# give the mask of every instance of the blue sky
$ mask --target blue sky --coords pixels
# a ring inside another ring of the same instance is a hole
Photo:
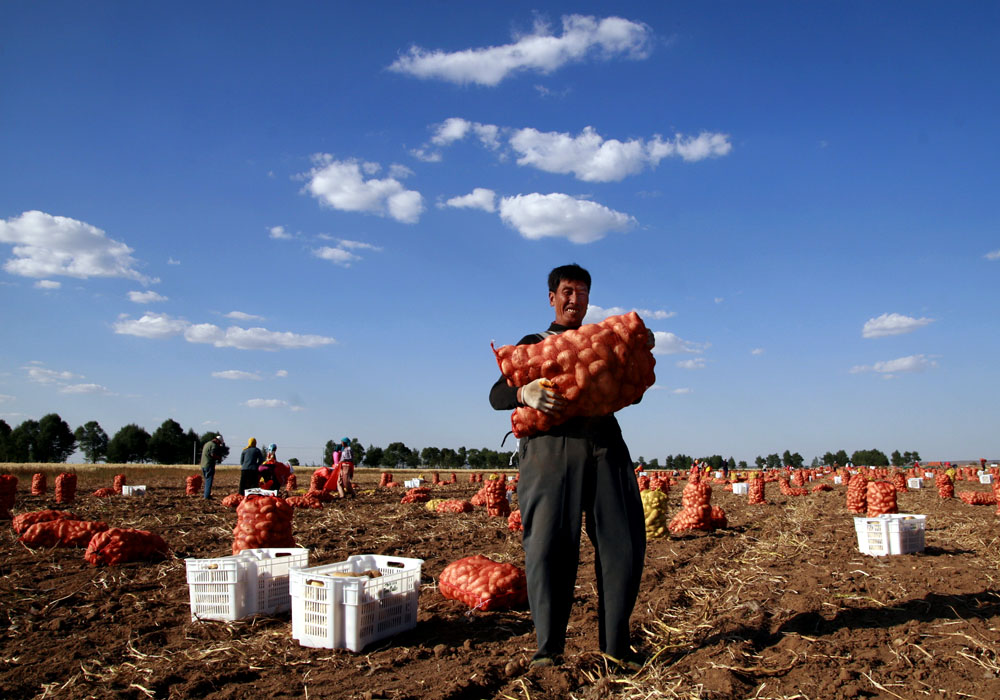
[[[997,348],[1000,343],[997,133],[1000,6],[992,3],[629,3],[545,3],[87,3],[0,4],[0,296],[5,333],[0,350],[0,416],[11,425],[55,411],[74,427],[95,419],[110,433],[132,421],[152,432],[168,416],[198,431],[217,429],[238,449],[250,435],[280,445],[279,455],[318,462],[327,439],[351,435],[366,444],[498,448],[510,420],[487,405],[488,390],[498,373],[489,345],[510,343],[552,321],[544,280],[551,267],[575,260],[594,274],[589,320],[636,308],[657,335],[657,385],[618,417],[634,457],[723,454],[739,460],[788,449],[809,459],[831,449],[917,450],[926,459],[1000,458]]]

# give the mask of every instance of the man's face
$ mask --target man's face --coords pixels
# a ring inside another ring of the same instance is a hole
[[[576,328],[581,325],[587,312],[589,300],[589,290],[584,282],[576,281],[561,280],[556,292],[549,292],[550,305],[555,309],[555,323],[571,328]]]

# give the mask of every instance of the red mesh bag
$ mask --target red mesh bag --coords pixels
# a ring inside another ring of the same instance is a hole
[[[675,516],[668,525],[668,529],[673,533],[691,530],[698,530],[711,531],[719,527],[726,527],[726,519],[724,511],[720,508],[711,506],[711,488],[707,483],[696,481],[689,481],[682,493],[682,509]]]
[[[993,483],[993,495],[998,504],[997,513],[995,514],[1000,515],[1000,479],[999,481],[995,475]]]
[[[805,475],[802,470],[794,470],[791,474],[790,482],[792,486],[799,487],[805,486]]]
[[[289,506],[296,508],[320,509],[323,507],[323,503],[317,498],[308,494],[300,496],[291,496],[285,499]]]
[[[511,531],[518,532],[523,531],[523,526],[521,518],[521,511],[519,509],[512,511],[508,519],[508,529]]]
[[[31,494],[34,496],[38,496],[45,495],[47,491],[47,479],[45,473],[35,473],[32,478],[31,487]]]
[[[815,492],[826,491],[833,491],[832,486],[825,484],[817,484],[812,487],[811,491],[815,493]]]
[[[297,478],[295,474],[289,474],[286,481],[286,490],[290,491],[294,491],[297,487]]]
[[[498,563],[479,554],[455,561],[445,567],[438,580],[439,589],[444,597],[462,602],[473,609],[490,610],[504,610],[522,606],[527,603],[526,579],[523,570],[509,563]]]
[[[104,565],[116,565],[129,562],[165,559],[169,554],[169,548],[165,542],[158,534],[145,530],[113,528],[96,534],[91,538],[84,556],[85,560],[95,566]]]
[[[290,548],[296,546],[292,532],[293,516],[294,510],[284,499],[273,496],[263,496],[254,494],[245,497],[237,509],[237,524],[233,532],[234,539],[232,549],[234,555],[246,549],[269,548]]]
[[[224,507],[236,509],[243,500],[244,496],[238,493],[226,495],[222,500],[220,504]]]
[[[758,474],[751,478],[748,483],[748,504],[752,505],[763,504],[767,504],[765,497],[765,480]]]
[[[909,491],[906,483],[906,477],[902,472],[894,471],[891,476],[891,482],[894,486],[898,494],[899,493],[905,493]]]
[[[320,490],[310,490],[304,494],[304,497],[324,503],[332,502],[334,500],[334,496],[331,492]]]
[[[954,483],[949,475],[942,473],[937,474],[935,479],[939,497],[945,499],[949,499],[954,497]]]
[[[425,487],[417,487],[409,489],[400,502],[405,504],[412,503],[424,503],[430,500],[431,497],[429,489]]]
[[[52,510],[43,510],[32,512],[19,514],[13,518],[12,526],[15,532],[19,535],[24,533],[30,526],[40,522],[46,522],[61,519],[78,520],[77,516],[69,512]]]
[[[637,480],[639,490],[641,491],[650,490],[651,477],[647,476],[639,476]]]
[[[8,474],[0,475],[0,511],[5,514],[4,519],[10,519],[9,510],[14,507],[18,480],[16,476]]]
[[[867,488],[867,517],[875,517],[885,514],[894,514],[898,513],[896,494],[896,489],[892,483],[885,481],[873,481],[868,483]]]
[[[607,415],[636,402],[655,381],[655,362],[647,343],[649,332],[636,312],[631,312],[548,337],[536,344],[505,346],[494,350],[497,362],[509,385],[520,387],[540,378],[551,381],[567,402],[567,407],[556,420],[531,407],[518,407],[512,414],[512,428],[515,436],[519,438],[548,430],[571,417]]]
[[[75,499],[77,484],[77,478],[76,474],[70,473],[60,473],[55,480],[55,499],[57,503],[72,503]]]
[[[379,487],[387,487],[393,480],[391,472],[382,472],[380,477]]]
[[[29,547],[87,547],[92,537],[101,532],[108,530],[107,524],[103,522],[96,522],[64,519],[63,518],[35,523],[27,528],[21,536],[19,540]]]
[[[963,491],[958,493],[958,497],[965,503],[969,505],[995,505],[997,502],[996,498],[992,492]]]
[[[498,479],[492,480],[485,484],[483,488],[484,496],[484,504],[487,510],[487,515],[491,517],[508,517],[511,511],[509,502],[506,495],[506,486],[504,481]]]
[[[101,498],[109,498],[117,494],[113,487],[103,487],[98,489],[93,492],[93,496]]]
[[[202,492],[203,480],[200,475],[191,475],[186,478],[186,488],[185,493],[189,496],[197,496]]]
[[[846,493],[846,505],[849,512],[859,514],[867,512],[867,480],[864,475],[857,473],[851,477],[848,486]]]
[[[123,487],[126,483],[126,474],[119,474],[114,476],[113,483],[113,489],[116,494],[123,494]]]
[[[435,507],[436,512],[441,513],[449,513],[456,514],[470,512],[474,510],[473,504],[468,501],[457,499],[449,499],[437,503]]]

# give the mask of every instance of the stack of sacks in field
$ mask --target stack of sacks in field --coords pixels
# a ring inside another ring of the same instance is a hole
[[[765,492],[765,480],[759,472],[752,475],[748,483],[748,505],[766,505]]]
[[[129,562],[164,559],[169,555],[169,547],[158,534],[145,530],[112,528],[92,535],[83,558],[93,565],[115,565]]]
[[[92,537],[109,529],[106,523],[97,521],[84,521],[60,517],[36,522],[25,529],[20,538],[21,542],[30,547],[87,547]]]
[[[322,491],[330,475],[329,470],[325,469],[318,469],[313,472],[310,483],[309,491]],[[383,482],[387,473],[383,473],[383,478],[380,482],[379,486],[385,486]]]
[[[894,486],[898,494],[899,493],[905,493],[909,491],[906,483],[906,478],[902,472],[898,471],[893,471],[891,475],[891,482]]]
[[[805,475],[801,469],[792,470],[790,477],[790,484],[795,487],[803,487],[805,484]]]
[[[441,483],[439,472],[435,471],[433,472],[432,473],[432,485],[440,485]]]
[[[871,518],[886,514],[896,514],[898,511],[895,486],[891,482],[885,481],[872,481],[867,484],[866,502],[867,504],[867,517]]]
[[[101,498],[109,498],[116,495],[114,488],[110,487],[101,487],[93,492],[93,496]]]
[[[271,548],[288,548],[296,546],[292,532],[293,518],[294,512],[284,499],[273,496],[263,496],[254,494],[245,497],[237,509],[237,524],[233,532],[234,538],[232,549],[234,555],[246,549]]]
[[[191,475],[186,478],[186,487],[185,494],[188,496],[197,496],[201,492],[203,484],[203,478],[199,475]]]
[[[848,484],[846,496],[846,505],[849,512],[857,514],[865,513],[867,508],[867,478],[860,472],[852,476]]]
[[[965,503],[969,505],[992,505],[996,504],[996,499],[993,492],[965,491],[958,493],[958,497]]]
[[[236,509],[245,497],[238,493],[228,495],[222,499],[221,504],[224,507]]]
[[[10,511],[14,506],[16,499],[16,494],[18,479],[15,475],[4,474],[0,476],[0,520],[9,520],[13,517]]]
[[[808,489],[800,487],[794,487],[789,484],[789,480],[783,477],[779,479],[779,488],[782,494],[788,496],[801,496],[809,493]]]
[[[291,474],[287,477],[286,484],[286,491],[292,491],[296,490],[297,486],[297,478],[295,474]]]
[[[710,505],[711,497],[711,487],[706,483],[698,481],[689,481],[682,493],[682,509],[671,521],[668,526],[669,530],[673,533],[689,530],[701,530],[710,531],[727,526],[727,519],[724,511],[720,507]]]
[[[123,487],[126,483],[126,474],[119,474],[114,476],[113,483],[113,488],[115,493],[119,495],[123,493]]]
[[[827,491],[831,491],[834,489],[831,485],[823,483],[817,483],[812,487],[811,491],[814,492]]]
[[[285,499],[289,506],[296,508],[321,509],[324,505],[319,496],[326,492],[307,492],[306,494],[297,496],[290,496]],[[329,496],[332,501],[332,494]]]
[[[510,386],[521,387],[537,379],[548,380],[567,401],[566,408],[556,418],[526,406],[515,409],[511,418],[514,435],[519,438],[546,431],[572,417],[607,415],[636,402],[655,381],[654,368],[655,363],[648,344],[648,331],[636,312],[618,316],[612,316],[599,323],[586,325],[547,337],[537,344],[506,346],[494,350],[500,370]]]
[[[943,472],[939,472],[935,478],[935,482],[938,492],[940,498],[945,499],[949,499],[954,497],[954,484],[950,476]]]
[[[483,493],[484,503],[489,517],[508,517],[511,511],[509,502],[507,498],[505,482],[500,478],[492,478],[483,488]]]
[[[75,499],[77,484],[77,478],[76,474],[70,473],[61,473],[56,477],[55,484],[55,497],[56,503],[72,503]]]
[[[67,511],[44,510],[19,514],[12,519],[12,526],[15,532],[19,535],[23,534],[28,528],[37,523],[51,521],[60,519],[79,520],[77,516]]]
[[[32,478],[31,487],[31,495],[36,496],[46,495],[47,490],[47,481],[45,473],[35,473]]]

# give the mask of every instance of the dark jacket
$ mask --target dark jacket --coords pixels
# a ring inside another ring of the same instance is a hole
[[[261,450],[255,446],[244,448],[241,454],[241,471],[257,470],[264,460]]]

